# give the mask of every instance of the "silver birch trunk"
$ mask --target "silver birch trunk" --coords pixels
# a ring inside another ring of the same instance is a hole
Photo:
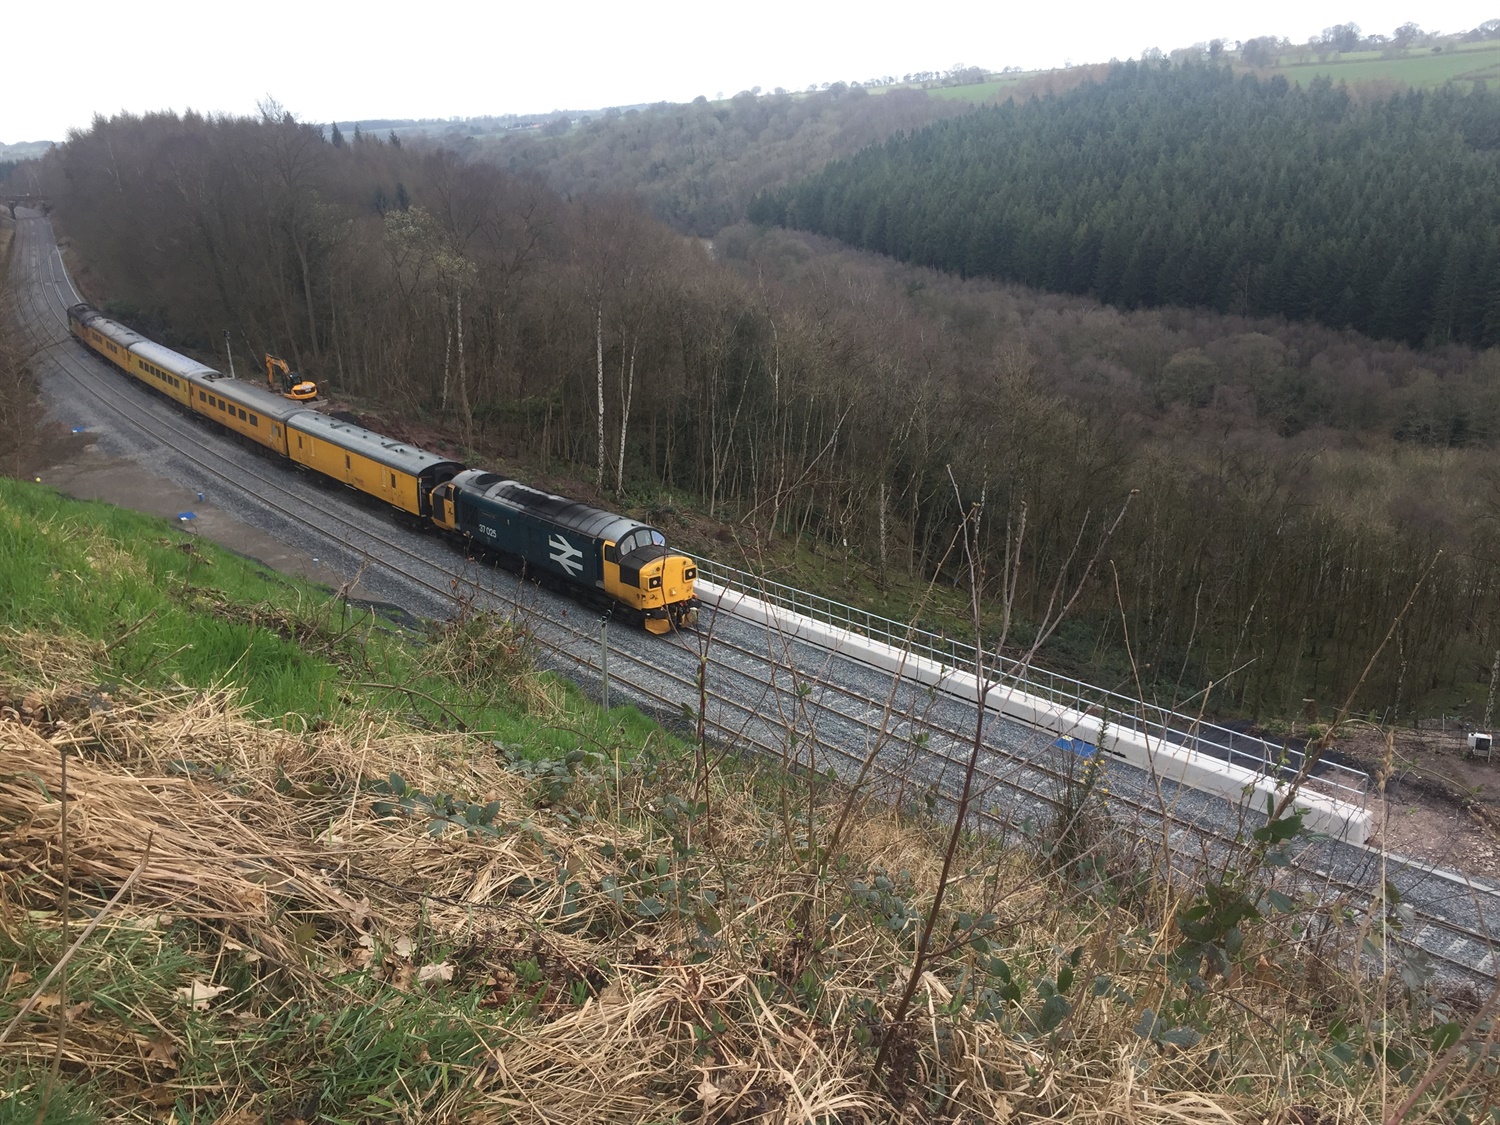
[[[622,410],[620,426],[620,437],[617,476],[617,493],[623,493],[623,475],[625,463],[628,421],[629,420],[633,388],[637,341],[631,347],[629,359],[628,370],[624,375],[622,390]]]
[[[460,404],[464,423],[465,445],[473,447],[473,421],[467,386],[462,311],[462,292],[460,287],[456,294],[456,322],[458,385]]]
[[[602,336],[602,300],[596,308],[596,346],[597,380],[597,484],[602,490],[606,461],[604,424],[605,420],[604,362]]]

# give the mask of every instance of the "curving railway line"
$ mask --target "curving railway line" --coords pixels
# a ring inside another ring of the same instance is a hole
[[[216,504],[247,524],[311,553],[376,596],[421,616],[444,617],[453,610],[456,590],[482,608],[504,608],[525,617],[546,663],[576,680],[598,684],[601,646],[597,617],[577,604],[467,559],[443,540],[408,529],[348,493],[270,461],[175,409],[88,354],[68,334],[65,309],[78,300],[45,217],[21,209],[11,271],[21,325],[33,346],[33,364],[54,420],[84,423],[108,452],[148,463],[151,470],[189,488],[212,489]],[[973,736],[974,707],[705,607],[699,632],[659,637],[623,628],[608,631],[611,694],[666,718],[701,709],[705,727],[718,742],[821,771],[832,767],[848,778],[866,767],[870,780],[894,796],[941,801],[957,787]],[[1357,917],[1370,909],[1377,889],[1389,880],[1413,911],[1402,939],[1451,974],[1491,980],[1500,972],[1492,934],[1500,930],[1500,888],[1329,839],[1306,843],[1287,875],[1289,890],[1347,903]],[[1147,847],[1169,840],[1175,865],[1189,871],[1233,856],[1245,814],[1219,799],[1157,779],[1117,762],[1110,765],[1110,808],[1117,820]],[[1051,736],[993,717],[985,725],[976,829],[992,833],[1022,833],[1055,817],[1075,764],[1070,753],[1052,749]],[[700,697],[699,664],[706,669]]]

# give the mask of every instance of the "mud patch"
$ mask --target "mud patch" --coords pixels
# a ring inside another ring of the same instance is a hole
[[[1370,844],[1383,844],[1387,849],[1476,877],[1500,882],[1500,754],[1492,761],[1468,756],[1463,732],[1395,731],[1393,768],[1386,786],[1386,806],[1383,811],[1372,799],[1376,833]],[[1385,751],[1383,734],[1364,730],[1339,743],[1340,750],[1375,777]]]
[[[74,498],[100,501],[179,523],[184,530],[268,566],[272,570],[326,586],[336,577],[310,555],[236,519],[188,489],[154,475],[135,462],[102,454],[89,434],[73,434],[60,426],[21,477],[36,480]],[[377,600],[357,582],[347,591],[351,599],[373,603]]]

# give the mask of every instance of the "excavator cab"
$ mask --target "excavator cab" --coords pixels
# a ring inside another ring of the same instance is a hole
[[[291,371],[288,364],[282,359],[268,353],[264,356],[268,386],[274,392],[294,401],[314,401],[318,396],[318,388],[315,382],[304,379],[298,374]]]

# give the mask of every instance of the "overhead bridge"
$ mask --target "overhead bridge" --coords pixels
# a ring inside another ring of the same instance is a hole
[[[52,206],[50,199],[44,196],[23,194],[3,197],[3,201],[12,219],[17,217],[16,211],[18,207],[32,208],[44,214],[50,213]]]

